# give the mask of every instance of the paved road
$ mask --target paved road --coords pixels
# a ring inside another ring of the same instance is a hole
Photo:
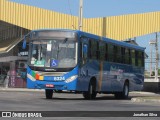
[[[130,101],[132,97],[141,96],[153,96],[149,94],[140,94],[132,93],[130,98],[126,100],[117,100],[111,95],[98,95],[96,100],[84,100],[81,94],[64,94],[60,93],[60,94],[55,93],[53,99],[49,100],[45,99],[44,93],[42,91],[32,92],[13,92],[1,91],[0,94],[0,110],[3,111],[160,111],[160,104],[152,103],[146,103],[140,102],[138,103]],[[66,118],[69,120],[75,119],[73,118]],[[146,118],[144,119],[152,120],[152,118]],[[104,120],[106,119],[104,118],[100,118],[100,119]],[[62,118],[55,118],[58,119],[64,119]],[[82,118],[75,118],[78,119],[84,119]],[[92,118],[86,118],[90,120]],[[52,119],[50,118],[45,118],[48,119]],[[135,118],[130,119],[134,120]]]

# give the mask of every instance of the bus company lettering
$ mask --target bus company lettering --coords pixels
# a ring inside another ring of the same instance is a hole
[[[123,76],[124,70],[120,69],[121,68],[111,66],[110,69],[110,75],[116,75],[117,77],[117,81],[120,81],[121,80]]]
[[[110,74],[115,75],[119,75],[125,72],[123,71],[125,70],[119,69],[121,68],[111,66],[110,69]]]

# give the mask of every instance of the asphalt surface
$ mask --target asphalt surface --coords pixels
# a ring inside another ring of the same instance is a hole
[[[17,89],[7,89],[1,88],[0,91],[0,110],[3,111],[70,111],[74,113],[74,111],[116,111],[118,114],[118,111],[127,111],[148,111],[152,112],[156,111],[160,111],[160,103],[152,102],[140,102],[142,101],[137,102],[132,100],[133,98],[142,97],[157,97],[160,95],[159,94],[144,92],[134,92],[130,93],[130,97],[126,100],[116,100],[113,95],[98,94],[97,98],[94,100],[84,100],[81,94],[61,94],[55,93],[53,99],[49,100],[45,99],[44,91],[42,90]],[[142,119],[147,120],[158,119],[156,120],[160,119],[156,117],[129,117],[131,118],[125,117],[106,117],[89,117],[85,118],[82,114],[83,117],[57,117],[49,118],[51,117],[43,118],[33,118],[35,119],[42,120],[46,119],[69,120],[90,120],[99,119],[104,120],[108,119],[113,120],[117,119],[122,120],[126,119],[133,120],[137,120]],[[16,119],[24,120],[28,118],[12,118],[13,120]],[[3,120],[4,120],[9,118],[3,118]]]
[[[132,95],[131,97],[131,101],[134,102],[149,102],[160,103],[160,93],[146,92],[142,91],[138,92],[134,91],[135,92],[130,92],[130,95]],[[19,88],[6,88],[0,87],[0,91],[3,91],[8,92],[6,91],[11,92],[44,92],[44,90],[36,89]]]

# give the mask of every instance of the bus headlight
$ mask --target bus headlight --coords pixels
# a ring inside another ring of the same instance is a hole
[[[64,82],[68,83],[71,82],[77,78],[78,76],[79,75],[76,75],[72,76],[65,80],[67,81]]]

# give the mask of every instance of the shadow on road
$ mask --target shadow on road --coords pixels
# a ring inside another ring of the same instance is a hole
[[[95,101],[108,100],[116,100],[114,101],[119,100],[129,100],[129,101],[134,97],[132,96],[130,96],[126,99],[117,99],[113,96],[98,96],[100,97],[95,97],[97,98],[90,101]],[[85,100],[82,96],[82,98],[76,98],[72,97],[72,98],[67,97],[69,98],[64,97],[66,98],[58,97],[54,97],[51,99],[47,99],[48,100],[69,100],[67,101],[72,100],[78,100],[76,101],[82,100],[87,101],[89,100]],[[47,98],[41,98],[45,100],[47,100],[45,99]],[[139,97],[140,96],[133,96],[135,97]]]

